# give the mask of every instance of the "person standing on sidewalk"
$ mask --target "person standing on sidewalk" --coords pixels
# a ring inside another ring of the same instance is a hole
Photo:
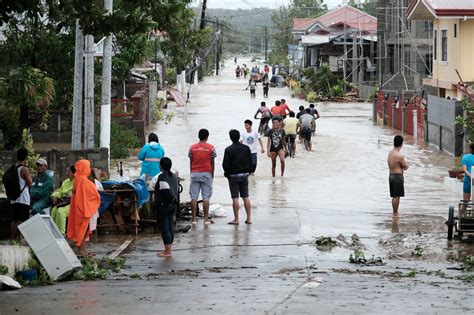
[[[390,195],[392,199],[393,217],[397,218],[399,215],[398,209],[399,207],[400,197],[404,197],[404,176],[403,178],[404,171],[408,169],[404,156],[400,153],[401,147],[402,149],[404,138],[400,135],[394,136],[394,148],[390,151],[388,156],[389,176],[389,181]]]
[[[277,116],[272,119],[273,128],[268,131],[267,135],[268,139],[267,144],[267,155],[271,158],[272,164],[272,176],[275,177],[276,165],[276,160],[278,156],[281,164],[281,176],[283,176],[285,168],[285,158],[287,153],[286,149],[285,132],[281,127],[281,121]]]
[[[228,223],[234,225],[239,225],[239,195],[242,198],[246,212],[247,218],[245,222],[247,224],[251,224],[251,205],[249,197],[248,181],[248,177],[252,167],[252,160],[251,151],[249,147],[239,142],[240,136],[239,131],[233,129],[229,131],[229,134],[232,144],[225,149],[224,157],[222,165],[224,170],[224,175],[228,180],[232,200],[234,216],[234,220]]]
[[[254,174],[256,170],[257,164],[257,159],[258,149],[257,138],[260,145],[261,153],[265,152],[261,138],[260,134],[256,131],[252,131],[252,124],[253,124],[251,120],[248,119],[244,121],[245,131],[240,134],[240,142],[248,146],[251,151],[252,162],[252,166],[250,170],[250,174]]]
[[[461,160],[462,168],[464,172],[463,189],[463,200],[467,202],[471,199],[471,181],[472,167],[474,164],[474,143],[471,143],[469,147],[471,152],[469,154],[465,154]]]
[[[162,146],[160,145],[158,137],[155,133],[150,133],[148,137],[148,144],[144,145],[138,155],[138,159],[142,162],[141,173],[140,175],[146,174],[147,179],[151,179],[160,172],[160,159],[165,156],[165,152]]]
[[[209,211],[209,204],[213,189],[212,190],[215,166],[215,159],[217,155],[214,146],[208,143],[209,131],[206,129],[201,129],[198,133],[199,142],[190,146],[188,156],[190,159],[190,174],[191,180],[189,192],[190,193],[192,213],[192,225],[197,223],[196,214],[197,216],[197,200],[201,191],[203,201],[204,224],[210,224],[211,222],[208,217]]]
[[[178,180],[176,175],[171,172],[172,162],[168,157],[163,157],[160,162],[161,172],[158,176],[156,184],[154,188],[154,209],[156,213],[165,250],[156,255],[160,257],[172,257],[172,246],[174,239],[174,215],[177,209],[178,191]]]
[[[10,202],[12,210],[12,221],[10,227],[10,239],[17,239],[19,235],[18,233],[17,226],[29,219],[30,201],[30,194],[29,189],[32,185],[32,180],[28,169],[26,165],[29,152],[26,148],[21,148],[17,150],[17,162],[15,165],[15,170],[18,176],[18,182],[20,190],[18,197],[15,199],[11,198]]]

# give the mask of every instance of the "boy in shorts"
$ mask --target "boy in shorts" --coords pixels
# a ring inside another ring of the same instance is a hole
[[[209,131],[206,129],[201,129],[198,134],[199,142],[192,145],[189,149],[188,156],[190,159],[190,166],[191,180],[189,192],[190,193],[192,214],[192,225],[197,223],[196,214],[197,216],[197,200],[201,191],[203,201],[204,223],[206,226],[212,222],[208,219],[209,210],[209,202],[212,195],[212,189],[214,173],[214,160],[217,156],[214,146],[208,143],[207,142],[209,135]]]
[[[281,166],[281,176],[285,175],[284,174],[285,166],[285,158],[287,153],[285,135],[286,137],[285,131],[281,127],[281,121],[277,116],[272,119],[273,128],[268,131],[267,134],[268,139],[267,144],[267,155],[271,158],[272,162],[272,176],[275,177],[276,162],[276,158],[279,157]]]

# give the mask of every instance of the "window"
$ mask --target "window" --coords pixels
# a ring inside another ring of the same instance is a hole
[[[457,38],[457,24],[454,24],[454,38]]]
[[[441,61],[446,61],[448,60],[447,56],[448,54],[448,50],[447,52],[448,45],[447,30],[441,30]]]
[[[434,49],[434,55],[433,59],[436,60],[437,60],[437,30],[435,30],[434,33],[434,41],[433,45]]]

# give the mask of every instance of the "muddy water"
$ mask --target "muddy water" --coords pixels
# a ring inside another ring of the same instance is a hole
[[[340,233],[347,235],[355,233],[367,240],[376,254],[390,254],[392,249],[378,243],[379,239],[389,239],[395,233],[405,233],[411,235],[419,231],[425,236],[404,239],[405,247],[409,248],[420,242],[430,250],[437,259],[458,250],[470,252],[470,245],[448,245],[445,239],[445,227],[444,223],[449,205],[456,204],[460,197],[446,189],[443,184],[447,169],[453,165],[453,158],[431,146],[420,144],[408,136],[402,150],[410,167],[405,176],[405,187],[406,197],[401,200],[400,212],[403,218],[393,221],[391,217],[391,206],[388,189],[387,154],[392,147],[393,136],[398,133],[391,129],[373,125],[371,119],[371,103],[317,103],[321,117],[317,122],[317,134],[313,141],[314,153],[304,152],[299,144],[295,159],[287,159],[285,176],[280,178],[278,166],[276,179],[271,177],[270,162],[265,154],[259,154],[257,172],[250,180],[251,199],[256,213],[261,209],[268,209],[269,213],[277,214],[281,211],[296,212],[298,219],[298,240],[307,241],[318,235],[336,236]],[[271,107],[275,99],[284,98],[295,112],[300,105],[308,106],[307,102],[290,97],[289,90],[285,88],[272,88],[268,99],[263,99],[260,85],[257,90],[257,98],[251,99],[248,91],[244,91],[246,82],[233,76],[233,63],[227,63],[227,67],[220,76],[207,78],[193,90],[192,99],[185,116],[185,109],[171,104],[169,110],[175,114],[170,124],[160,122],[148,130],[157,133],[167,154],[173,161],[173,167],[184,178],[189,179],[189,164],[187,153],[188,146],[196,141],[199,128],[207,128],[210,132],[209,142],[216,147],[217,153],[213,203],[219,203],[229,209],[230,203],[227,181],[224,177],[221,165],[224,149],[229,144],[228,131],[233,128],[243,130],[243,120],[252,118],[262,99]],[[139,163],[133,158],[125,162],[125,173],[134,176],[139,172]],[[184,183],[184,198],[188,199],[188,183]],[[258,120],[253,121],[258,127]]]

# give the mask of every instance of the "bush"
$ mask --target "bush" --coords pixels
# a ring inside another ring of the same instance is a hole
[[[165,73],[165,78],[168,83],[168,85],[171,85],[176,84],[176,76],[177,76],[176,72],[174,68],[166,68]]]
[[[314,76],[313,78],[313,82],[314,86],[313,89],[320,92],[323,96],[327,97],[330,96],[330,92],[331,88],[338,84],[337,78],[334,75],[331,71],[329,66],[323,63]],[[341,89],[340,85],[339,87],[335,89]]]
[[[112,122],[111,126],[110,141],[110,157],[113,159],[121,159],[129,157],[129,149],[134,149],[140,147],[140,141],[134,129],[128,129],[123,126],[116,123]]]
[[[329,90],[329,94],[328,96],[332,98],[338,97],[342,97],[345,96],[345,92],[343,87],[342,86],[338,84],[338,85],[331,86]]]
[[[316,93],[313,91],[309,92],[306,96],[306,101],[310,103],[312,103],[316,102],[318,97]]]

